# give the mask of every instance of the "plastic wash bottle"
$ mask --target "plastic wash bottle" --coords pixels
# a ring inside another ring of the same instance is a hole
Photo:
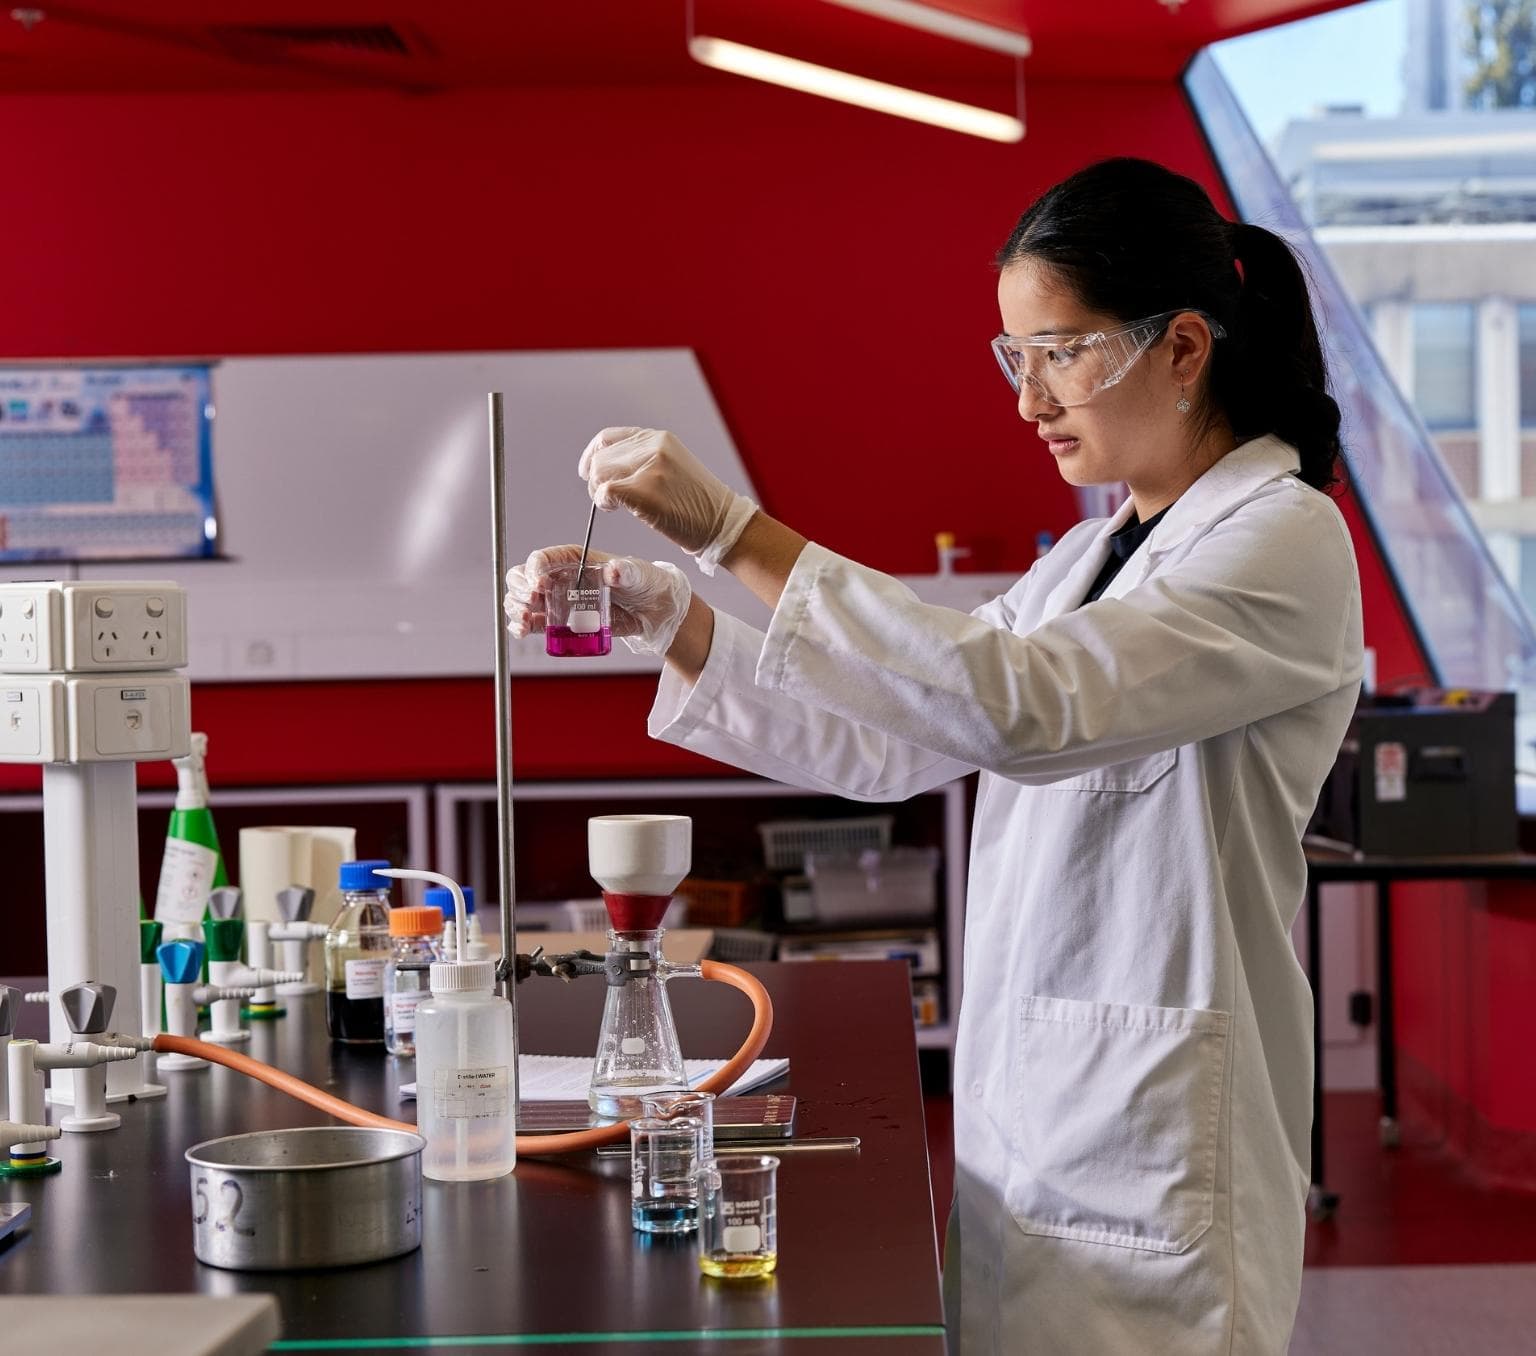
[[[495,993],[496,961],[465,959],[466,906],[460,886],[440,874],[390,868],[378,874],[428,880],[449,888],[455,904],[456,957],[432,963],[429,973],[430,995],[416,1010],[417,1128],[427,1142],[422,1161],[423,1176],[439,1181],[470,1181],[496,1178],[511,1172],[516,1162],[514,1085],[516,1073],[515,1027],[510,1002]]]

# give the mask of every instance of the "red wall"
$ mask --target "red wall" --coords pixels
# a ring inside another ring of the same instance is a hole
[[[1020,422],[985,344],[998,328],[991,257],[1032,195],[1088,160],[1114,152],[1155,156],[1215,187],[1215,175],[1180,91],[1168,85],[1031,87],[1029,136],[1020,146],[1002,146],[724,78],[711,86],[439,95],[19,96],[0,98],[0,215],[6,248],[0,251],[0,356],[155,355],[682,345],[695,348],[766,506],[815,539],[892,572],[930,571],[935,530],[955,530],[978,570],[1027,567],[1037,529],[1060,532],[1075,519],[1075,504],[1037,440]],[[196,722],[213,736],[213,774],[228,783],[490,773],[491,694],[484,683],[453,688],[461,715],[448,730],[394,731],[386,769],[360,707],[390,700],[378,685],[201,687],[194,697]],[[609,747],[581,751],[574,774],[679,770],[679,756],[644,739],[645,682],[613,678]],[[572,754],[540,737],[570,693],[567,682],[518,682],[518,772],[539,776]],[[256,730],[313,728],[319,711],[336,715],[327,740],[257,736]]]

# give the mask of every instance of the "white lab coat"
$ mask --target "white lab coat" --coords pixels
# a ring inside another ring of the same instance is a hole
[[[946,1263],[946,1309],[959,1352],[1102,1356],[1285,1352],[1298,1298],[1309,1160],[1311,1054],[1309,989],[1288,937],[1305,889],[1300,834],[1353,711],[1363,666],[1359,589],[1351,542],[1335,504],[1294,477],[1296,451],[1272,436],[1236,448],[1183,494],[1095,604],[1080,606],[1128,512],[1076,526],[1007,593],[970,615],[923,604],[899,582],[811,545],[801,555],[765,634],[720,614],[708,662],[694,686],[664,675],[651,720],[652,734],[782,781],[861,799],[898,800],[979,767],[955,1075],[956,1192]]]

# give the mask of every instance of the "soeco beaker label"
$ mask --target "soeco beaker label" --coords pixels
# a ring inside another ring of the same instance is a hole
[[[763,1246],[760,1225],[754,1224],[745,1224],[727,1225],[723,1230],[722,1244],[725,1251],[732,1253],[746,1253],[758,1251]]]
[[[345,961],[346,998],[351,999],[383,998],[386,959],[350,959]]]
[[[443,1068],[436,1071],[434,1093],[436,1115],[442,1119],[477,1119],[503,1117],[509,1114],[510,1082],[506,1065],[489,1068]]]

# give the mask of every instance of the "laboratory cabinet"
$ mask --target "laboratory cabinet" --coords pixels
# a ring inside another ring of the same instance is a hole
[[[596,814],[659,812],[687,814],[694,819],[693,877],[728,881],[764,878],[770,898],[778,883],[764,867],[764,822],[856,820],[891,815],[893,844],[937,851],[936,907],[931,921],[870,917],[866,926],[773,925],[792,941],[784,955],[816,953],[842,958],[906,957],[911,965],[918,1047],[942,1052],[952,1051],[960,990],[968,834],[975,779],[959,780],[891,806],[855,802],[749,777],[525,782],[515,787],[514,858],[519,903],[535,905],[598,897],[587,869],[586,820]],[[492,902],[498,894],[494,782],[482,781],[245,788],[214,785],[211,804],[231,883],[240,884],[239,830],[260,825],[344,824],[356,828],[358,854],[446,872]],[[46,968],[42,797],[34,794],[0,795],[0,845],[10,866],[12,928],[6,944],[6,969],[39,974]],[[173,791],[142,791],[138,797],[140,891],[153,904]],[[419,883],[402,881],[401,901],[419,903]],[[766,953],[740,951],[725,959],[768,959]],[[748,928],[738,943],[758,940]],[[484,926],[494,932],[495,918],[487,913]]]

